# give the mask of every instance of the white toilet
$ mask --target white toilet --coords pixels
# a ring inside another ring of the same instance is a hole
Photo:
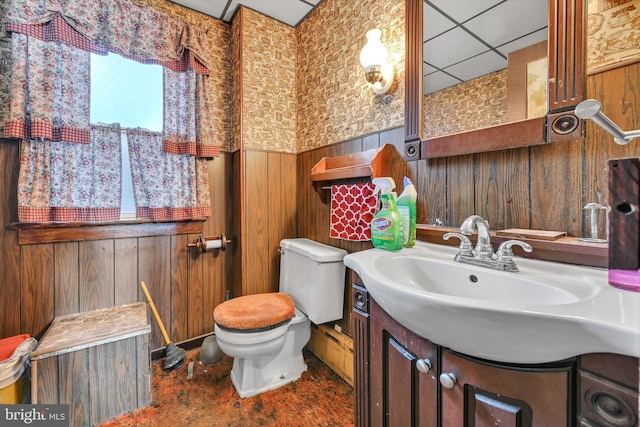
[[[302,353],[303,348],[310,339],[310,321],[319,324],[341,319],[343,314],[345,267],[342,261],[347,251],[303,238],[282,240],[280,244],[281,255],[279,292],[243,296],[229,300],[217,306],[214,311],[215,333],[219,347],[227,355],[234,358],[231,379],[236,390],[243,399],[281,386],[298,379],[307,368]]]

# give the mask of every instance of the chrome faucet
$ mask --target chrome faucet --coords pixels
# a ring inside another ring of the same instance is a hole
[[[472,235],[477,227],[478,233],[477,243],[475,249],[475,256],[478,258],[488,259],[492,257],[493,253],[493,249],[490,242],[490,236],[488,223],[480,216],[476,215],[471,215],[464,221],[460,227],[460,232],[464,235]]]
[[[518,240],[509,240],[500,244],[498,251],[494,254],[490,240],[490,236],[488,224],[483,218],[477,215],[472,215],[465,220],[460,228],[460,233],[446,233],[442,239],[447,240],[452,237],[460,239],[459,251],[453,261],[475,265],[498,270],[516,272],[518,268],[513,258],[514,256],[511,247],[515,245],[520,246],[526,252],[532,252],[532,247],[528,244]],[[478,237],[475,249],[472,249],[471,241],[465,236],[473,234],[474,229],[478,229]]]

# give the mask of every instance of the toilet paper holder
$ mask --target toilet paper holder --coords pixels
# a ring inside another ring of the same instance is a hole
[[[187,248],[199,248],[202,253],[206,253],[208,249],[219,249],[223,251],[226,251],[226,246],[232,243],[232,241],[226,238],[225,234],[221,234],[216,236],[211,236],[205,237],[202,233],[194,243],[187,244]]]

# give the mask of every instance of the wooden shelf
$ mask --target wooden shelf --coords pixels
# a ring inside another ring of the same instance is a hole
[[[392,144],[385,144],[382,148],[353,153],[335,157],[323,157],[311,170],[310,181],[324,181],[364,177],[371,177],[394,176],[396,166],[400,160],[404,163],[400,155]]]
[[[575,237],[562,237],[552,241],[529,238],[522,238],[518,239],[530,244],[535,249],[531,253],[515,250],[516,255],[526,258],[539,259],[573,264],[607,268],[608,264],[608,243],[590,243],[582,241]],[[448,232],[458,232],[459,228],[454,227],[438,226],[420,224],[415,228],[419,240],[431,243],[458,246],[458,239],[443,240],[442,236]],[[496,232],[491,232],[491,239],[495,249],[501,243],[512,238],[497,235]],[[474,234],[470,238],[474,243],[477,236]]]

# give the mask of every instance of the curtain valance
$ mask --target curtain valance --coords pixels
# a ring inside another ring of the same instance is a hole
[[[206,30],[189,24],[155,9],[137,6],[130,0],[7,0],[7,12],[6,31],[21,33],[46,41],[60,41],[78,48],[99,54],[104,54],[111,51],[133,60],[144,63],[157,63],[179,73],[192,69],[200,74],[209,74],[206,44]]]
[[[4,133],[5,137],[27,140],[36,139],[51,141],[62,141],[86,144],[90,143],[90,112],[88,107],[90,95],[90,55],[87,51],[59,42],[48,42],[22,34],[14,34],[11,39],[12,53],[12,62],[11,83],[9,89],[9,108],[5,118]]]

